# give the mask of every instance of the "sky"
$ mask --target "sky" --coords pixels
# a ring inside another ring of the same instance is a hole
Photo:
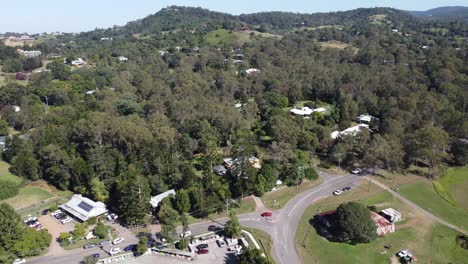
[[[442,6],[468,6],[468,0],[286,0],[171,0],[46,0],[0,0],[0,32],[40,33],[45,32],[79,32],[92,30],[96,28],[107,28],[116,25],[124,25],[129,21],[136,20],[157,12],[162,8],[172,5],[190,6],[207,8],[211,10],[235,14],[249,13],[265,11],[286,11],[308,13],[349,10],[361,7],[391,7],[406,10],[425,10]]]

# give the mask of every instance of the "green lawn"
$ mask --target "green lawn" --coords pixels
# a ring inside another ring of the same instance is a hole
[[[451,205],[441,198],[435,191],[431,183],[419,181],[415,183],[401,186],[400,189],[400,193],[407,198],[435,215],[453,224],[465,229],[468,228],[467,220],[468,218],[468,211],[461,207],[456,207]]]
[[[209,32],[205,37],[205,41],[212,45],[216,45],[221,43],[224,44],[224,43],[229,44],[242,44],[249,41],[249,36],[247,35],[240,34],[239,32],[231,31],[224,29],[219,29]]]
[[[323,180],[320,178],[314,181],[306,181],[300,185],[298,189],[296,189],[296,186],[284,187],[276,191],[265,194],[261,198],[263,202],[268,208],[273,209],[279,209],[283,207],[288,201],[294,197],[299,193],[307,190],[316,186],[322,182]]]
[[[3,161],[0,161],[0,181],[10,181],[15,183],[19,185],[23,182],[23,180],[22,178],[17,176],[10,173],[8,169],[10,166],[9,164]]]
[[[54,197],[54,195],[40,187],[32,186],[28,186],[20,189],[19,194],[4,201],[9,204],[16,210],[40,203],[47,199]]]
[[[402,212],[404,221],[397,223],[396,232],[366,244],[350,245],[351,244],[330,242],[318,235],[308,221],[318,212],[336,208],[345,198],[339,196],[327,198],[309,207],[305,212],[296,231],[296,247],[304,263],[390,263],[390,259],[400,250],[407,248],[415,254],[419,263],[462,263],[468,256],[468,251],[456,245],[456,232],[438,224],[434,224],[423,216],[415,213],[406,205],[386,191],[381,191],[364,198],[364,193],[359,193],[361,189],[357,188],[346,194],[351,198],[355,197],[362,203],[368,205],[374,205],[379,209],[392,207]],[[392,247],[388,250],[384,249],[388,245]]]
[[[231,204],[229,208],[237,214],[241,214],[248,213],[255,211],[256,206],[255,201],[251,198],[244,198],[246,199],[240,201],[239,205],[237,205]],[[196,218],[190,215],[188,216],[188,220],[189,224],[192,224],[201,222],[205,221],[209,219],[214,219],[219,218],[226,217],[225,208],[225,204],[221,205],[217,209],[221,208],[223,210],[219,213],[212,213],[207,216],[209,217],[203,218]]]
[[[444,176],[438,181],[450,195],[457,205],[464,208],[464,209],[468,210],[468,167],[460,167],[456,168],[450,168]]]

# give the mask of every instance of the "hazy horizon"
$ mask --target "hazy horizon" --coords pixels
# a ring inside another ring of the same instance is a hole
[[[342,0],[326,2],[309,0],[273,1],[253,1],[240,0],[233,2],[229,2],[210,0],[190,1],[186,0],[166,1],[136,0],[130,1],[114,0],[100,0],[96,1],[86,0],[71,3],[59,0],[45,0],[41,1],[25,0],[19,6],[14,0],[2,4],[2,16],[0,16],[0,33],[8,32],[25,33],[32,34],[46,32],[67,32],[71,33],[88,31],[98,28],[108,28],[115,25],[122,26],[128,22],[143,18],[160,10],[165,7],[173,5],[199,7],[221,12],[237,15],[244,13],[252,13],[270,11],[279,11],[305,13],[327,12],[351,10],[358,8],[381,7],[390,7],[403,10],[422,11],[443,6],[467,6],[467,0],[440,1],[436,0],[419,1],[387,0],[368,0],[352,1]]]

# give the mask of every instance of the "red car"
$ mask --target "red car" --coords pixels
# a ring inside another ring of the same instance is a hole
[[[200,249],[200,251],[199,249],[197,253],[200,254],[208,254],[209,252],[209,250],[207,249]]]
[[[271,217],[272,215],[272,213],[270,212],[264,212],[260,215],[263,217]]]

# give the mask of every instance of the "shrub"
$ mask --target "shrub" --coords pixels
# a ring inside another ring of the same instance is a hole
[[[92,217],[87,220],[88,225],[93,225],[97,224],[97,218],[96,217]]]
[[[325,169],[330,169],[333,165],[330,163],[326,161],[322,161],[318,166]]]
[[[307,178],[309,180],[314,180],[318,178],[318,174],[316,170],[313,168],[306,168],[305,171],[305,178]]]
[[[53,212],[57,210],[58,210],[58,205],[56,204],[54,204],[49,207],[49,211]]]
[[[8,199],[9,198],[14,196],[18,194],[19,190],[19,186],[13,182],[9,181],[0,181],[0,200]]]
[[[462,235],[458,235],[460,236],[457,236],[456,240],[458,245],[465,249],[468,249],[468,236]]]

